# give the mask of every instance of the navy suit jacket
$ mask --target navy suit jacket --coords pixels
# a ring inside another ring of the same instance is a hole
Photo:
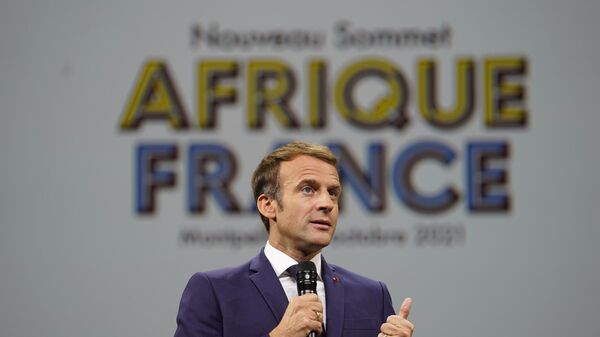
[[[247,263],[237,267],[197,273],[192,276],[183,293],[177,318],[177,328],[174,337],[237,337],[241,336],[250,337],[268,336],[269,332],[276,327],[282,318],[288,303],[285,293],[269,261],[262,250],[259,254]],[[326,332],[327,337],[376,337],[388,316],[394,314],[391,297],[384,283],[366,278],[334,265],[329,265],[322,259],[322,276],[325,288],[327,313]]]

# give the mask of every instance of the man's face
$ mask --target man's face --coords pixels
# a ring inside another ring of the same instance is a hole
[[[341,190],[338,173],[335,167],[323,161],[313,157],[303,155],[297,157],[290,161],[281,162],[279,174],[280,192],[280,205],[275,200],[275,219],[270,224],[269,240],[272,245],[297,259],[310,258],[331,242],[335,229],[339,212],[338,201]]]

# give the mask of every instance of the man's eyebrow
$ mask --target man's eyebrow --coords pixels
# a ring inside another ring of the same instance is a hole
[[[320,184],[319,183],[317,180],[310,178],[305,178],[307,179],[302,179],[298,184],[297,186],[300,187],[306,185],[316,186]]]
[[[342,188],[341,185],[338,184],[334,185],[328,188],[331,190],[336,190],[341,191]]]
[[[308,185],[312,187],[313,187],[324,185],[317,180],[313,178],[305,178],[298,182],[298,183],[295,188],[300,188],[303,186]],[[336,190],[341,191],[341,184],[337,183],[335,184],[327,187],[328,190]]]

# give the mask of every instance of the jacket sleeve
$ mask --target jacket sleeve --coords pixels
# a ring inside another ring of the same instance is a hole
[[[223,321],[219,303],[213,287],[209,278],[203,273],[196,273],[190,279],[183,292],[177,317],[177,326],[174,337],[219,337],[223,336]]]
[[[386,321],[388,316],[393,315],[395,314],[390,293],[389,292],[385,283],[381,282],[380,283],[382,288],[383,296],[383,312],[382,323]]]
[[[238,331],[232,325],[228,328],[224,326],[224,317],[219,298],[211,280],[205,273],[196,273],[190,279],[183,292],[177,317],[177,326],[174,337],[224,337],[227,335],[236,336],[240,335],[240,331]],[[259,337],[270,337],[266,334]],[[229,321],[233,318],[229,316]]]

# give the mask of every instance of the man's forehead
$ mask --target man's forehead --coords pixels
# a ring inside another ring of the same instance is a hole
[[[339,176],[336,167],[325,161],[310,156],[302,155],[295,158],[289,161],[285,161],[281,163],[280,172],[281,177],[305,180],[303,179],[313,179],[324,176],[335,181],[337,183],[339,183]]]

